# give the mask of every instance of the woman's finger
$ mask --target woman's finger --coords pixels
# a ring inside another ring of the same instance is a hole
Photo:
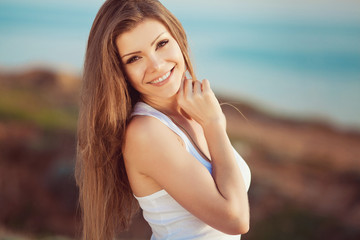
[[[194,94],[201,94],[201,82],[200,81],[196,81],[192,84],[194,85],[193,90],[194,88]]]
[[[205,78],[202,82],[202,91],[205,92],[206,92],[211,90],[209,81],[206,79]]]
[[[193,93],[193,89],[192,80],[190,79],[185,79],[184,82],[184,96],[188,99],[190,99],[192,97]]]

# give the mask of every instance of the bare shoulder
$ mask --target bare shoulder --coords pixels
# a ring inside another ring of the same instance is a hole
[[[140,145],[145,144],[147,145],[149,140],[155,141],[159,139],[159,135],[174,135],[170,129],[164,124],[159,120],[154,117],[148,116],[135,116],[130,122],[127,127],[125,138],[127,142],[132,143],[130,142],[135,142]]]
[[[123,150],[124,155],[126,160],[129,161],[129,160],[138,162],[148,158],[145,153],[150,154],[155,152],[153,151],[160,151],[166,146],[174,144],[179,144],[179,140],[177,135],[164,124],[159,120],[153,117],[149,116],[135,116],[130,122],[127,127],[125,138],[125,142]]]

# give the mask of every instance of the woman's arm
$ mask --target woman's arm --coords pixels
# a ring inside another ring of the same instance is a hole
[[[182,108],[185,112],[202,126],[206,138],[212,161],[213,173],[213,177],[219,192],[225,200],[230,210],[230,215],[234,214],[233,218],[237,221],[240,232],[247,232],[249,227],[249,209],[247,193],[244,181],[240,170],[237,164],[233,151],[231,143],[226,132],[226,119],[208,81],[206,79],[201,83],[197,81],[193,83],[192,80],[185,79],[184,86],[179,90],[178,100]]]

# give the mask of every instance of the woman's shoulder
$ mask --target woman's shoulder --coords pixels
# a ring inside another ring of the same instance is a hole
[[[171,143],[172,140],[176,140],[177,143],[177,137],[170,128],[169,128],[158,119],[152,116],[144,115],[138,115],[133,117],[127,126],[125,137],[126,145],[131,144],[135,145],[138,147],[144,147],[153,146],[154,143],[163,145],[167,143]]]
[[[126,128],[126,137],[143,137],[150,136],[158,131],[167,128],[160,121],[152,116],[146,115],[135,115],[137,116],[133,116]]]
[[[169,128],[156,118],[149,116],[137,116],[132,118],[132,119],[128,125],[125,135],[125,139],[123,147],[123,153],[124,159],[128,165],[139,170],[138,171],[143,173],[152,169],[152,167],[163,164],[164,149],[178,149],[178,146],[182,145],[178,138],[178,136],[172,132]]]

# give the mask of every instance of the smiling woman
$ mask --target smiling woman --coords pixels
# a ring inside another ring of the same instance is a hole
[[[240,239],[240,234],[246,233],[249,228],[249,209],[247,193],[250,183],[250,170],[245,162],[232,146],[226,132],[226,120],[208,80],[197,81],[189,58],[186,35],[179,21],[157,0],[134,1],[107,0],[100,9],[94,21],[89,38],[85,61],[78,127],[78,155],[76,169],[76,178],[80,193],[80,203],[83,215],[83,239],[113,239],[115,232],[126,228],[139,203],[146,220],[152,228],[152,239]],[[185,78],[187,70],[192,79]]]

